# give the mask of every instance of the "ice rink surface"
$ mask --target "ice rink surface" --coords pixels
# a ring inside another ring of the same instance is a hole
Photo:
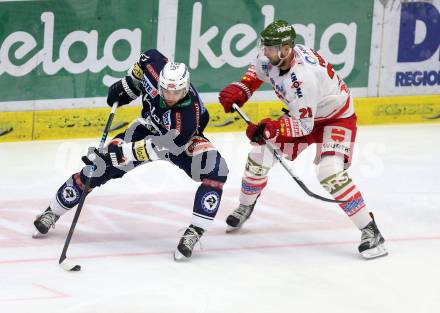
[[[227,160],[230,172],[217,218],[202,240],[202,250],[197,247],[190,262],[177,264],[171,257],[180,237],[179,230],[186,227],[191,219],[193,195],[198,185],[177,168],[165,162],[147,164],[93,191],[87,199],[67,255],[82,266],[81,272],[65,272],[57,264],[74,212],[64,215],[46,239],[32,239],[34,216],[46,208],[58,187],[74,172],[81,168],[80,156],[100,140],[82,140],[6,143],[0,144],[0,163],[2,167],[0,178],[0,313],[196,313],[301,312],[402,312],[434,313],[440,311],[440,125],[363,127],[359,129],[351,175],[363,194],[368,206],[374,211],[378,225],[387,241],[388,257],[366,261],[357,254],[360,233],[337,205],[321,202],[306,196],[279,164],[271,171],[268,185],[261,196],[252,217],[239,233],[225,234],[225,217],[236,207],[242,174],[249,146],[243,133],[207,135]],[[326,195],[315,177],[314,148],[310,148],[290,165],[313,191]]]

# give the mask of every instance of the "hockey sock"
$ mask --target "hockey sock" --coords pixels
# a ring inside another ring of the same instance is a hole
[[[261,165],[256,162],[249,157],[248,158],[246,166],[243,176],[242,181],[242,185],[239,200],[240,204],[247,205],[252,205],[256,200],[264,188],[267,184],[269,168]]]
[[[55,196],[52,200],[50,204],[51,209],[57,216],[61,216],[69,210],[73,208],[78,204],[85,187],[80,178],[80,173],[76,173],[69,178],[58,190]],[[88,193],[89,192],[93,189],[89,189]]]
[[[223,183],[209,179],[204,179],[202,183],[197,190],[194,201],[192,222],[190,223],[205,230],[207,230],[212,223],[217,213],[220,204],[222,193],[222,189]]]

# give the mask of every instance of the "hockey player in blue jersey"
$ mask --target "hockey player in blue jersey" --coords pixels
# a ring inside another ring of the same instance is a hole
[[[37,230],[34,237],[45,235],[53,227],[60,216],[77,206],[82,193],[89,193],[92,189],[102,185],[112,179],[120,178],[128,171],[140,165],[157,160],[167,160],[180,168],[194,180],[202,182],[195,193],[192,221],[181,238],[174,255],[175,260],[184,260],[191,257],[194,246],[213,221],[218,209],[222,194],[222,188],[227,178],[228,171],[226,162],[205,136],[203,132],[209,120],[209,114],[195,89],[190,83],[190,75],[185,64],[171,62],[157,50],[153,49],[142,53],[139,60],[133,65],[126,76],[109,87],[107,102],[110,106],[117,101],[119,106],[127,104],[142,95],[143,107],[141,117],[135,120],[126,131],[115,136],[102,153],[92,148],[88,156],[82,157],[87,166],[79,172],[72,175],[58,190],[47,209],[35,219],[34,224]],[[96,164],[89,191],[84,190],[89,166]]]

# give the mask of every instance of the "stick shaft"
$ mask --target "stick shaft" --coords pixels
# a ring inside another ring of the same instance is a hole
[[[91,183],[91,179],[93,175],[94,170],[94,166],[90,166],[90,170],[85,184],[84,191],[82,194],[79,202],[67,236],[65,242],[59,261],[60,265],[66,258],[66,256],[69,245],[80,214]],[[107,123],[104,130],[100,141],[98,149],[101,153],[103,148],[110,129],[116,110],[118,106],[118,102],[115,102],[112,107],[112,109],[107,121]]]

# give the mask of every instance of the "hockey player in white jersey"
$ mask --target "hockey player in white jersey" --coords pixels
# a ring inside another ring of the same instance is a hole
[[[360,254],[368,259],[388,254],[384,246],[384,239],[378,229],[373,216],[369,211],[360,192],[347,172],[351,162],[357,129],[352,97],[347,86],[338,76],[329,63],[315,51],[303,45],[294,44],[296,34],[294,28],[285,21],[279,20],[267,26],[261,33],[258,48],[258,55],[241,80],[230,84],[220,92],[219,99],[226,113],[232,112],[233,102],[241,107],[264,82],[269,83],[278,97],[287,107],[289,111],[276,120],[264,119],[257,124],[249,124],[245,133],[250,140],[259,144],[254,146],[249,154],[243,176],[238,208],[227,217],[228,232],[239,229],[252,213],[257,200],[267,183],[269,171],[276,161],[261,140],[262,137],[276,145],[286,159],[293,160],[309,145],[317,144],[317,151],[315,161],[317,165],[317,177],[322,185],[334,199],[347,201],[339,205],[351,220],[361,231],[361,242],[358,248]]]

